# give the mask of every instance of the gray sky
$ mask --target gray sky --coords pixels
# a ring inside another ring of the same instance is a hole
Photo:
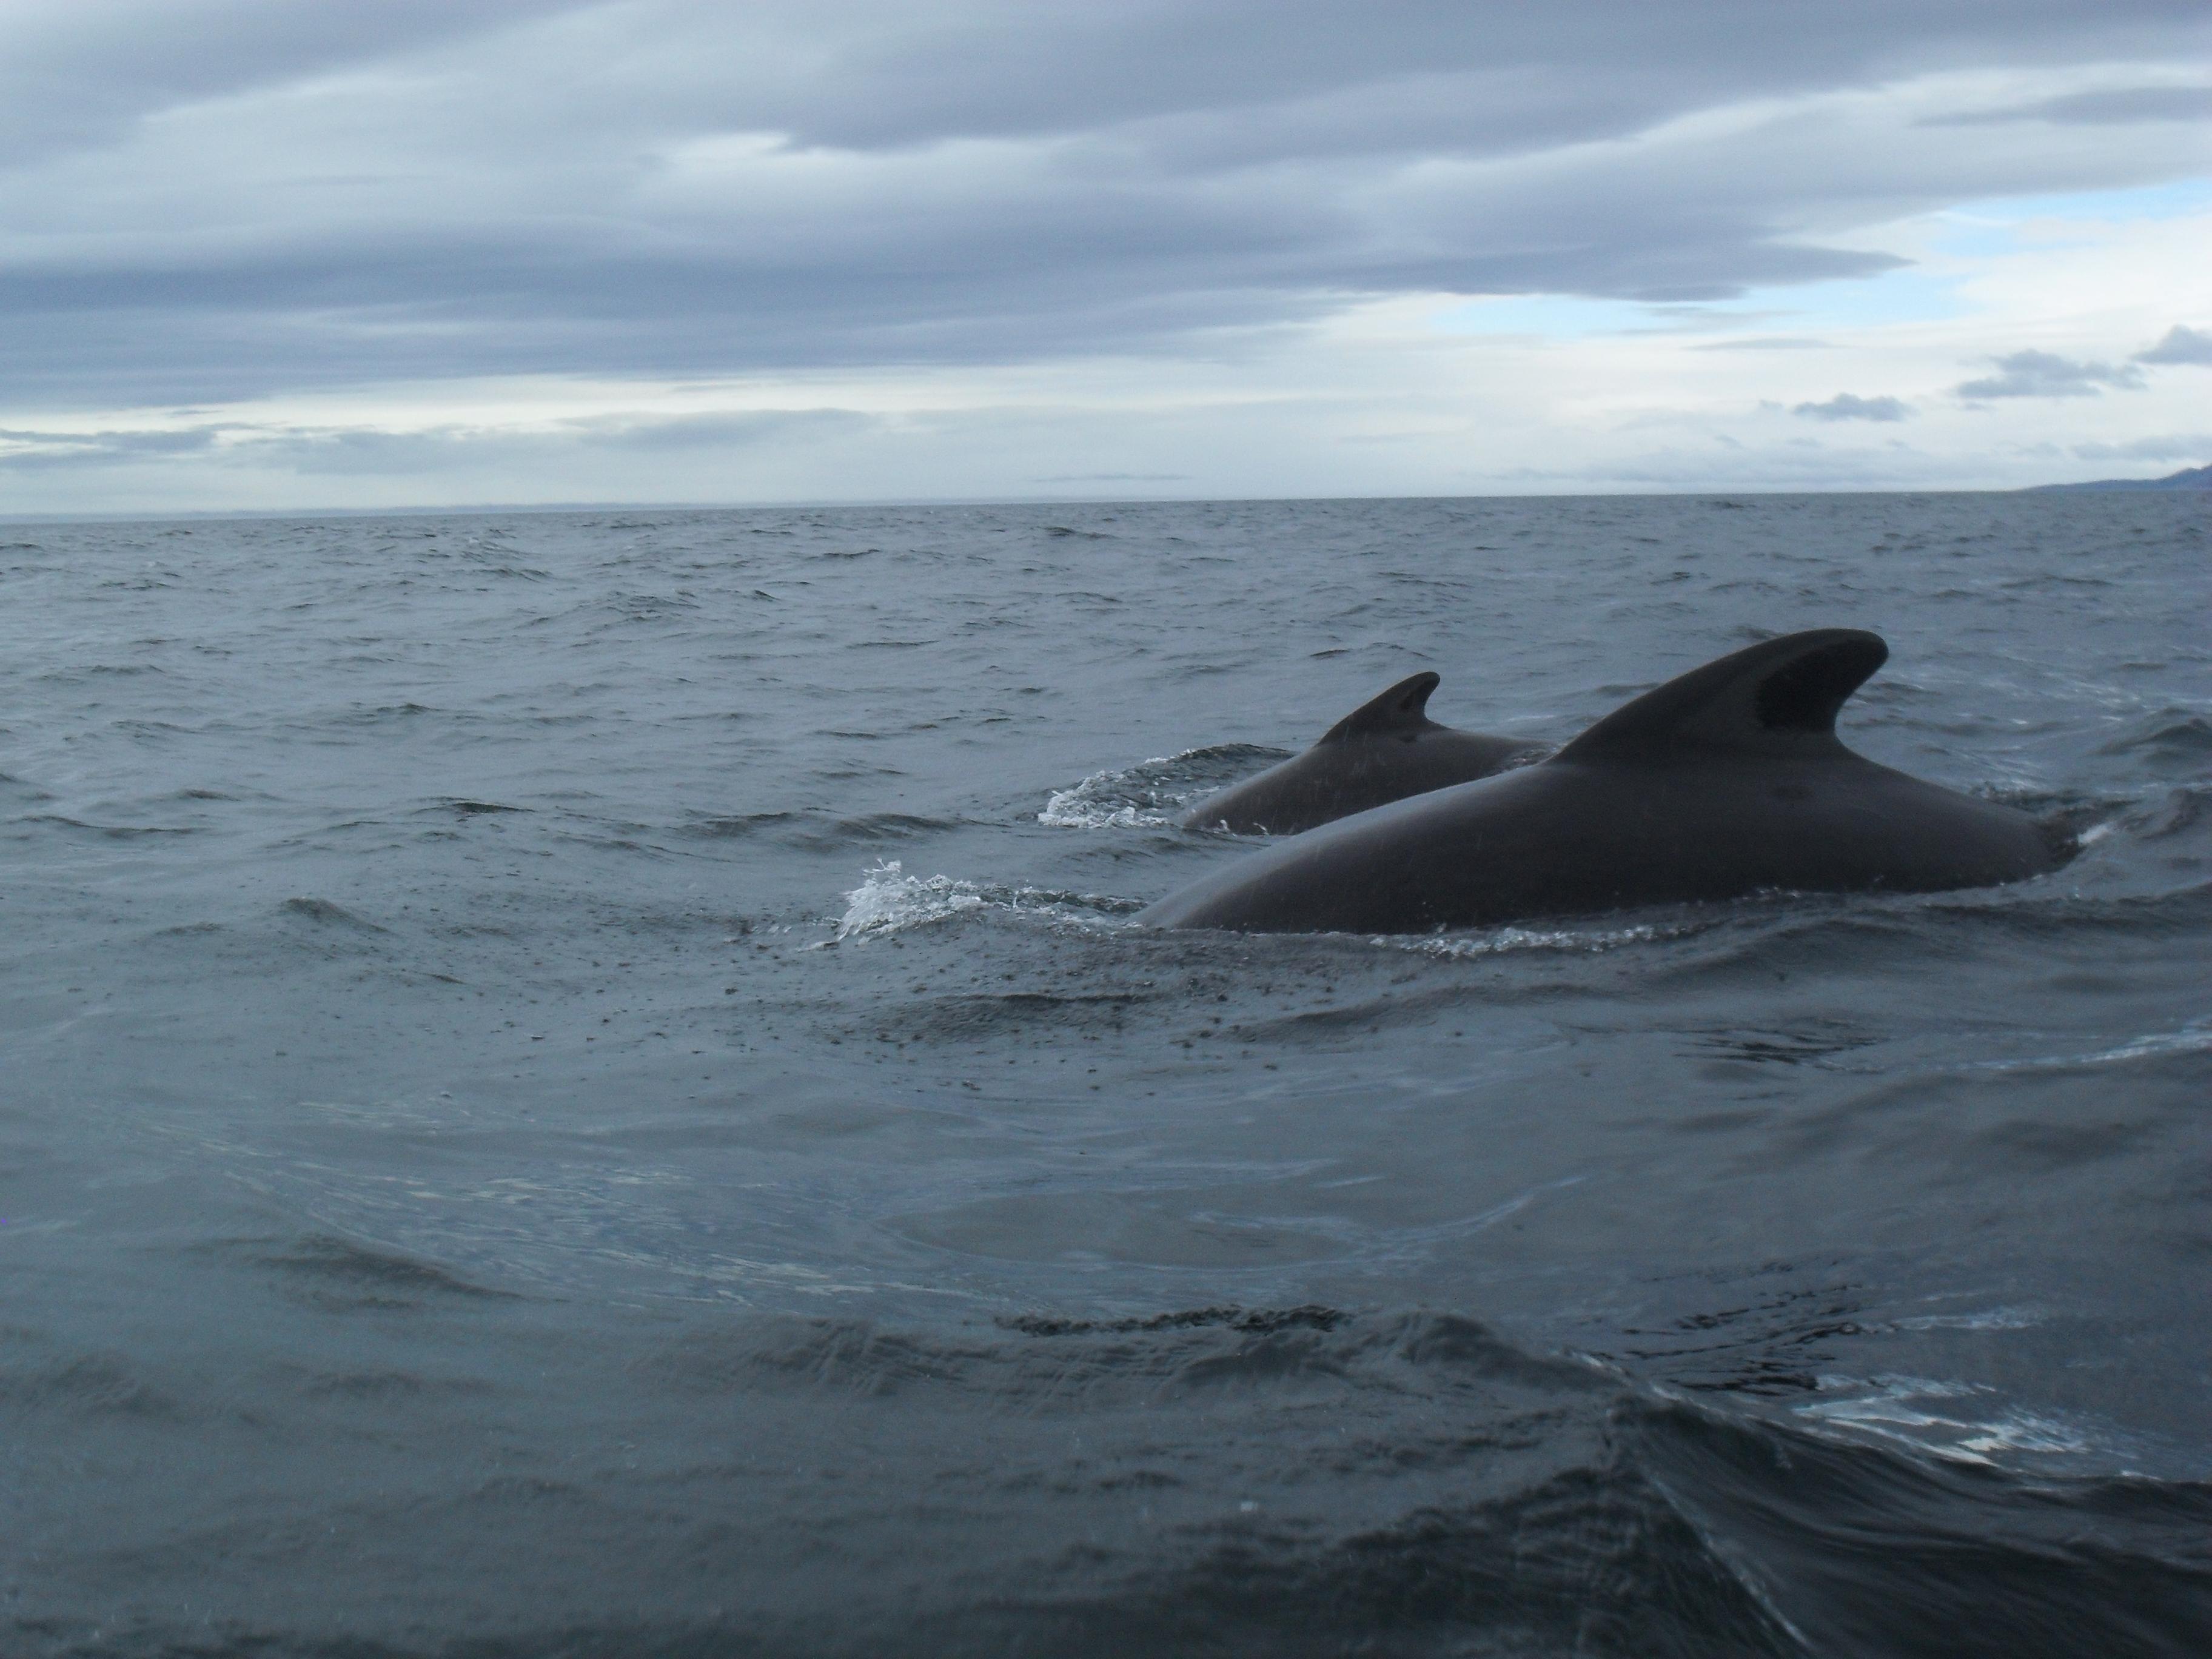
[[[932,4],[389,0],[348,8],[265,0],[10,0],[0,29],[0,512],[469,502],[1996,485],[2212,461],[2212,6],[2170,0],[1325,4],[1305,0]]]

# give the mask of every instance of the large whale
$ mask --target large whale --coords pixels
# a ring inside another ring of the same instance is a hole
[[[1875,763],[1844,747],[1832,729],[1839,707],[1887,658],[1887,644],[1871,632],[1826,629],[1771,640],[1710,663],[1622,706],[1548,759],[1501,775],[1386,805],[1282,842],[1202,878],[1139,913],[1140,926],[1271,932],[1417,933],[1593,913],[1638,904],[1723,900],[1767,890],[1937,890],[2020,880],[2060,866],[2077,850],[2071,837],[2008,806],[1965,795]]]
[[[1425,671],[1396,684],[1345,717],[1304,753],[1206,799],[1185,816],[1183,827],[1248,834],[1293,834],[1395,800],[1490,775],[1540,756],[1544,748],[1520,740],[1458,730],[1429,720],[1425,708],[1441,677]]]

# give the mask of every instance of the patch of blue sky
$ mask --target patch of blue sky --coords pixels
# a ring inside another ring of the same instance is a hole
[[[1790,332],[1817,332],[1822,329],[1846,330],[1940,320],[1966,315],[1973,307],[1959,294],[1966,273],[1937,271],[1910,264],[1869,276],[1753,289],[1731,306],[1755,318],[1762,328],[1786,327]]]
[[[1947,221],[1975,222],[1990,227],[2015,225],[2030,221],[2055,219],[2094,221],[2166,220],[2212,213],[2212,177],[2197,175],[2152,185],[2075,192],[2009,196],[1963,204],[1939,216]]]
[[[1958,260],[1995,259],[2021,254],[2049,242],[2051,226],[2075,223],[2085,226],[2163,221],[2212,215],[2212,179],[2191,179],[2160,186],[2092,192],[2001,198],[1964,204],[1933,216],[1937,228],[1930,244],[1931,252]]]
[[[1972,310],[1958,293],[1966,272],[1938,272],[1910,265],[1874,276],[1753,289],[1730,300],[1696,305],[1659,305],[1559,294],[1474,298],[1432,313],[1429,323],[1441,332],[1568,339],[1659,331],[1718,333],[1747,329],[1804,334],[1957,318]],[[2027,228],[2072,220],[2086,223],[2167,220],[2212,214],[2212,177],[2193,176],[2152,185],[2084,191],[2021,195],[1978,199],[1929,216],[1936,228],[1927,250],[1945,260],[1968,264],[2028,252],[2041,237],[2023,237]]]

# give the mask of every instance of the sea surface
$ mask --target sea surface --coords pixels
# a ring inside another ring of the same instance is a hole
[[[0,1653],[344,1659],[873,1655],[2123,1656],[2212,1653],[2212,501],[2171,495],[1964,495],[1430,501],[595,513],[0,526]],[[1255,844],[1175,828],[1178,804],[1285,756],[1396,678],[1433,667],[1443,721],[1553,744],[1658,681],[1769,634],[1825,624],[1875,629],[1894,652],[1839,725],[1870,757],[2070,823],[2086,848],[2057,874],[2007,888],[1921,896],[1775,896],[1419,939],[1169,934],[1131,928],[1138,908]]]

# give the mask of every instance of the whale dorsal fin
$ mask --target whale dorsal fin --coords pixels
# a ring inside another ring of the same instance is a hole
[[[1441,680],[1439,673],[1425,672],[1404,680],[1350,714],[1327,732],[1319,741],[1324,744],[1356,738],[1392,735],[1411,735],[1431,725],[1425,714],[1426,702]]]
[[[1842,750],[1832,728],[1843,702],[1886,661],[1889,649],[1879,635],[1862,630],[1830,629],[1798,633],[1761,642],[1692,671],[1630,702],[1594,725],[1559,751],[1558,760],[1659,758],[1671,754],[1729,752],[1779,754]]]

